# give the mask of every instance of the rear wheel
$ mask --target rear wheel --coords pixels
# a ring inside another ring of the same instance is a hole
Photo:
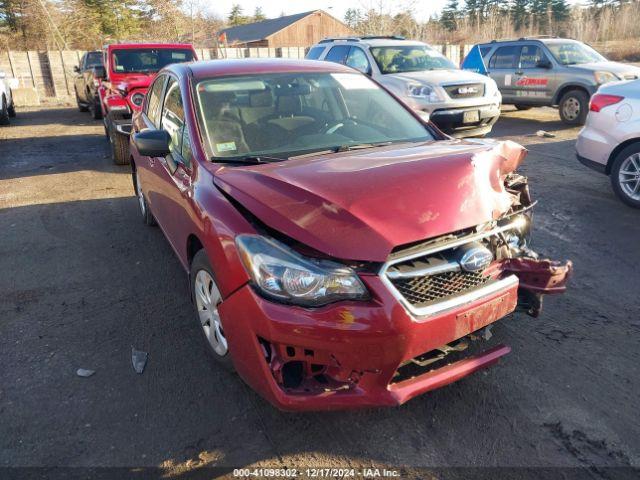
[[[3,94],[1,98],[0,111],[0,125],[9,125],[9,114],[8,107],[6,99]]]
[[[218,307],[222,300],[219,289],[215,281],[212,269],[204,250],[202,249],[196,253],[192,262],[190,272],[191,291],[196,312],[196,318],[200,326],[201,331],[206,341],[208,351],[215,360],[228,370],[234,370],[229,353],[229,346],[224,331]]]
[[[529,110],[534,107],[531,106],[518,104],[516,104],[515,107],[518,110],[522,111]]]
[[[640,143],[629,146],[622,150],[616,157],[612,166],[610,176],[613,189],[616,194],[622,201],[628,205],[636,208],[640,208]]]
[[[562,96],[559,105],[559,112],[561,120],[566,124],[573,125],[584,125],[588,111],[588,105],[589,99],[587,93],[581,90],[570,90]]]
[[[8,111],[9,117],[16,117],[16,112],[15,107],[13,104],[8,107]]]

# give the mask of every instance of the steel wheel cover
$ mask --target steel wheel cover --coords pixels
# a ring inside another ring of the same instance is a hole
[[[208,341],[215,353],[220,356],[226,355],[228,351],[228,344],[222,326],[219,313],[217,307],[222,300],[219,290],[210,274],[205,270],[199,270],[196,275],[194,289],[197,311],[201,326]]]

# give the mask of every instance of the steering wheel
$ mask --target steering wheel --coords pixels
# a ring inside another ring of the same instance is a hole
[[[331,124],[327,123],[324,129],[324,134],[328,135],[333,133],[347,125],[359,125],[356,119],[352,117],[347,117]]]

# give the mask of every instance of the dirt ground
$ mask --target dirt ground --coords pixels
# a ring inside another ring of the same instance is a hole
[[[0,129],[0,477],[24,478],[28,472],[47,478],[88,471],[53,467],[121,467],[130,474],[132,467],[158,467],[164,478],[193,478],[197,472],[212,477],[242,466],[355,467],[389,465],[421,478],[465,478],[469,472],[455,467],[544,467],[564,477],[615,478],[639,473],[616,467],[640,467],[640,295],[640,214],[615,199],[607,178],[580,165],[573,154],[577,129],[565,129],[552,109],[505,112],[491,136],[518,141],[531,149],[522,171],[529,176],[533,194],[540,202],[535,215],[534,247],[552,257],[573,259],[576,272],[567,295],[548,298],[541,319],[517,314],[502,320],[502,335],[513,350],[498,366],[416,399],[399,408],[350,412],[295,414],[278,412],[235,377],[209,361],[189,304],[187,279],[161,231],[142,224],[127,168],[111,165],[101,123],[70,107],[20,111],[10,127]],[[146,370],[139,376],[131,366],[131,346],[150,353]],[[76,376],[78,367],[97,371],[89,379]],[[539,129],[555,132],[555,139],[534,136]],[[114,470],[90,470],[112,477]],[[31,471],[7,467],[48,467]]]

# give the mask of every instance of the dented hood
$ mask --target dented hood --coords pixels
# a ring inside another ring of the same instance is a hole
[[[242,167],[224,167],[216,172],[215,183],[223,190],[270,227],[334,258],[384,262],[394,247],[434,237],[487,222],[500,216],[508,210],[514,199],[504,188],[504,175],[517,167],[526,155],[526,149],[512,142],[494,144],[466,141],[450,140],[409,146],[404,148],[392,147],[295,159],[280,163]]]

